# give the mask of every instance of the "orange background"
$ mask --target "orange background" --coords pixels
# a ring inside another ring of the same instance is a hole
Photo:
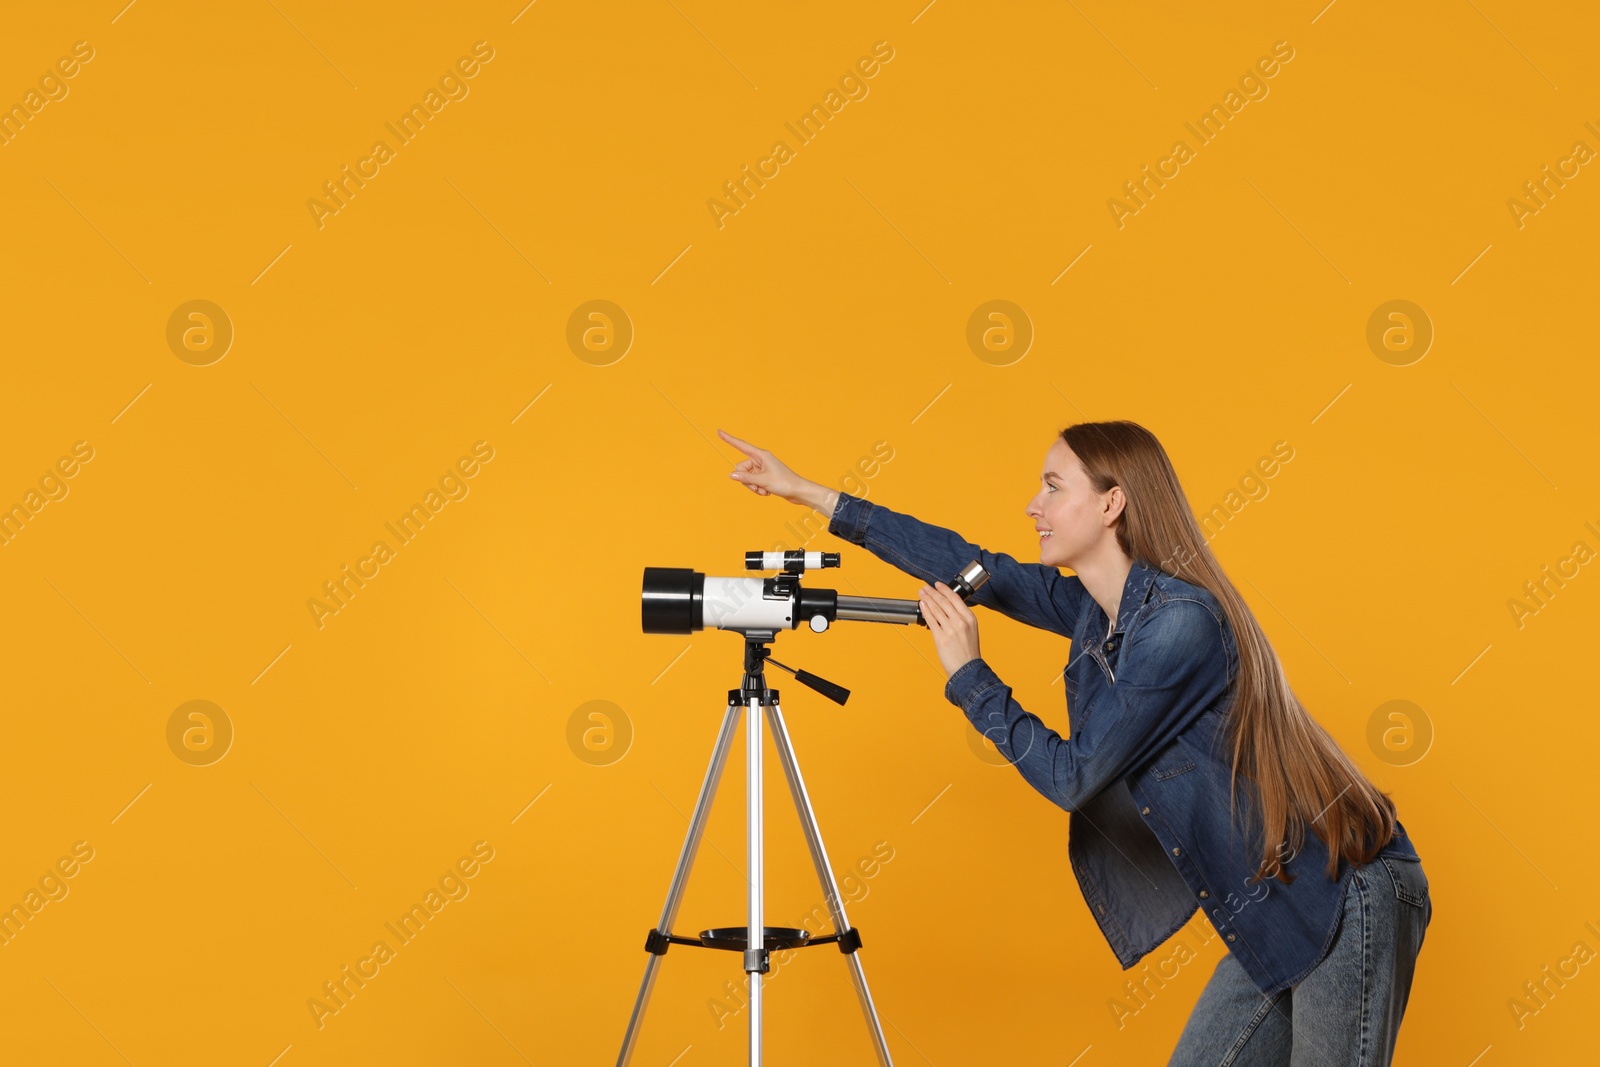
[[[1025,507],[1054,433],[1073,420],[1130,417],[1161,436],[1197,509],[1230,508],[1212,546],[1260,617],[1304,702],[1397,801],[1431,876],[1435,910],[1397,1054],[1401,1063],[1573,1063],[1591,1050],[1600,981],[1573,951],[1600,952],[1592,673],[1597,578],[1583,565],[1520,627],[1508,603],[1600,528],[1593,442],[1593,262],[1600,184],[1585,165],[1521,227],[1507,202],[1600,126],[1591,12],[1579,5],[1265,5],[1139,14],[1109,3],[753,6],[699,2],[379,5],[109,3],[18,8],[0,41],[0,102],[20,103],[80,40],[94,52],[0,149],[8,238],[0,289],[7,338],[0,438],[0,504],[39,504],[0,551],[8,702],[0,904],[51,888],[0,951],[9,1061],[92,1064],[613,1063],[740,653],[733,634],[642,635],[637,597],[647,564],[738,576],[748,548],[841,549],[845,565],[812,583],[909,599],[917,583],[831,535],[796,536],[804,510],[739,490],[717,426],[771,449],[803,475],[956,529],[989,549],[1037,558]],[[1084,906],[1066,860],[1067,817],[972,742],[924,630],[846,625],[779,638],[774,655],[853,689],[843,709],[774,672],[827,845],[841,875],[884,843],[893,856],[846,890],[896,1063],[1162,1063],[1221,950],[1200,919],[1183,932],[1197,956],[1120,1018],[1126,980]],[[673,948],[649,1008],[637,1065],[744,1063],[744,1016],[715,1021],[738,957]],[[842,960],[827,946],[785,965],[768,987],[769,1063],[873,1063]],[[679,933],[744,922],[742,752],[736,747],[678,925]],[[1282,40],[1294,57],[1120,229],[1107,205]],[[1061,640],[981,612],[983,651],[1027,707],[1064,729]],[[775,762],[769,759],[768,922],[787,925],[822,900]],[[307,1007],[440,880],[456,894],[335,1014]],[[385,130],[481,40],[493,54],[409,144]],[[893,53],[809,145],[786,130],[882,40]],[[1435,331],[1426,354],[1370,347],[1367,322],[1389,300],[1411,301]],[[1014,303],[1034,331],[1027,352],[968,346],[969,318],[991,299]],[[707,203],[782,138],[794,156],[720,229]],[[592,299],[616,304],[634,333],[627,350],[568,344],[572,313]],[[321,226],[308,203],[382,138],[395,154]],[[394,555],[321,627],[307,604],[382,539]],[[169,346],[168,321],[190,300],[211,301],[234,331],[222,357],[203,331]],[[437,510],[410,544],[385,529],[444,479]],[[1393,744],[1367,740],[1375,713],[1393,699],[1415,705]],[[1533,1012],[1510,1005],[1549,966],[1573,975]],[[198,699],[219,708],[186,740],[177,709]],[[81,440],[94,454],[60,482],[46,476]],[[1294,452],[1270,480],[1250,475],[1280,440]],[[481,441],[493,452],[468,480],[446,476]],[[893,457],[843,481],[883,441]]]

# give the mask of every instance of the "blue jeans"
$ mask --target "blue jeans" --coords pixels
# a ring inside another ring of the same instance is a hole
[[[1167,1067],[1378,1067],[1389,1064],[1412,981],[1414,967],[1432,911],[1427,878],[1418,859],[1382,856],[1354,871],[1343,900],[1339,928],[1328,954],[1300,983],[1271,997],[1262,997],[1231,953],[1221,959],[1185,1026]]]

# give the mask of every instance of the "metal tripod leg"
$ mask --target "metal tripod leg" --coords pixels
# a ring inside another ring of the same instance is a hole
[[[817,874],[822,884],[835,930],[842,934],[851,929],[789,736],[779,706],[775,703],[765,706],[766,715],[802,825]],[[857,949],[848,955],[851,978],[872,1036],[881,1067],[892,1067],[892,1061],[875,1007],[872,1000]]]
[[[662,935],[670,934],[682,899],[687,879],[701,841],[714,796],[721,777],[740,714],[744,709],[740,704],[729,704],[688,829],[657,930]],[[651,953],[616,1066],[627,1067],[632,1056],[645,1009],[662,959],[662,955]]]

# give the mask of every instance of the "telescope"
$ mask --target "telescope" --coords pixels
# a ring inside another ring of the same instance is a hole
[[[729,690],[724,717],[659,921],[646,935],[647,965],[617,1060],[617,1067],[629,1067],[659,968],[669,948],[674,945],[740,951],[748,981],[749,1066],[762,1067],[763,976],[769,973],[771,952],[832,943],[847,957],[850,978],[869,1029],[880,1067],[894,1067],[859,955],[862,935],[849,921],[778,701],[778,691],[768,687],[764,667],[768,663],[792,673],[798,681],[843,706],[850,693],[843,687],[772,659],[768,647],[780,631],[798,629],[803,621],[813,632],[824,632],[837,620],[926,625],[919,601],[838,594],[837,590],[803,588],[801,578],[807,570],[839,567],[838,552],[746,552],[746,570],[777,570],[774,577],[714,577],[688,568],[644,568],[641,615],[644,633],[687,634],[708,628],[740,632],[745,640],[741,686]],[[740,717],[746,718],[747,923],[710,929],[692,937],[672,931]],[[820,936],[804,929],[765,925],[763,841],[763,733],[770,730],[826,901],[834,932]],[[989,576],[976,559],[947,584],[965,601]]]
[[[834,621],[858,621],[927,626],[919,601],[840,594],[836,590],[801,587],[801,575],[807,570],[840,567],[838,552],[746,552],[746,570],[780,570],[774,578],[715,577],[687,568],[645,567],[642,594],[642,625],[645,633],[686,634],[709,628],[744,632],[798,629],[803,621],[814,632],[824,632]],[[965,600],[988,579],[987,571],[975,559],[947,584]]]

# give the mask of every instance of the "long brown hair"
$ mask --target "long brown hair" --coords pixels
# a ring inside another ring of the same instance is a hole
[[[1340,857],[1356,866],[1370,861],[1396,834],[1396,806],[1360,770],[1294,695],[1278,658],[1252,612],[1210,550],[1164,448],[1150,431],[1128,420],[1074,424],[1059,434],[1078,459],[1098,494],[1120,485],[1126,502],[1114,530],[1125,555],[1209,591],[1220,602],[1239,650],[1235,694],[1228,715],[1233,758],[1230,800],[1234,802],[1240,776],[1253,786],[1263,837],[1255,879],[1274,877],[1288,884],[1283,846],[1299,852],[1308,824],[1329,848],[1327,877],[1336,878]]]

